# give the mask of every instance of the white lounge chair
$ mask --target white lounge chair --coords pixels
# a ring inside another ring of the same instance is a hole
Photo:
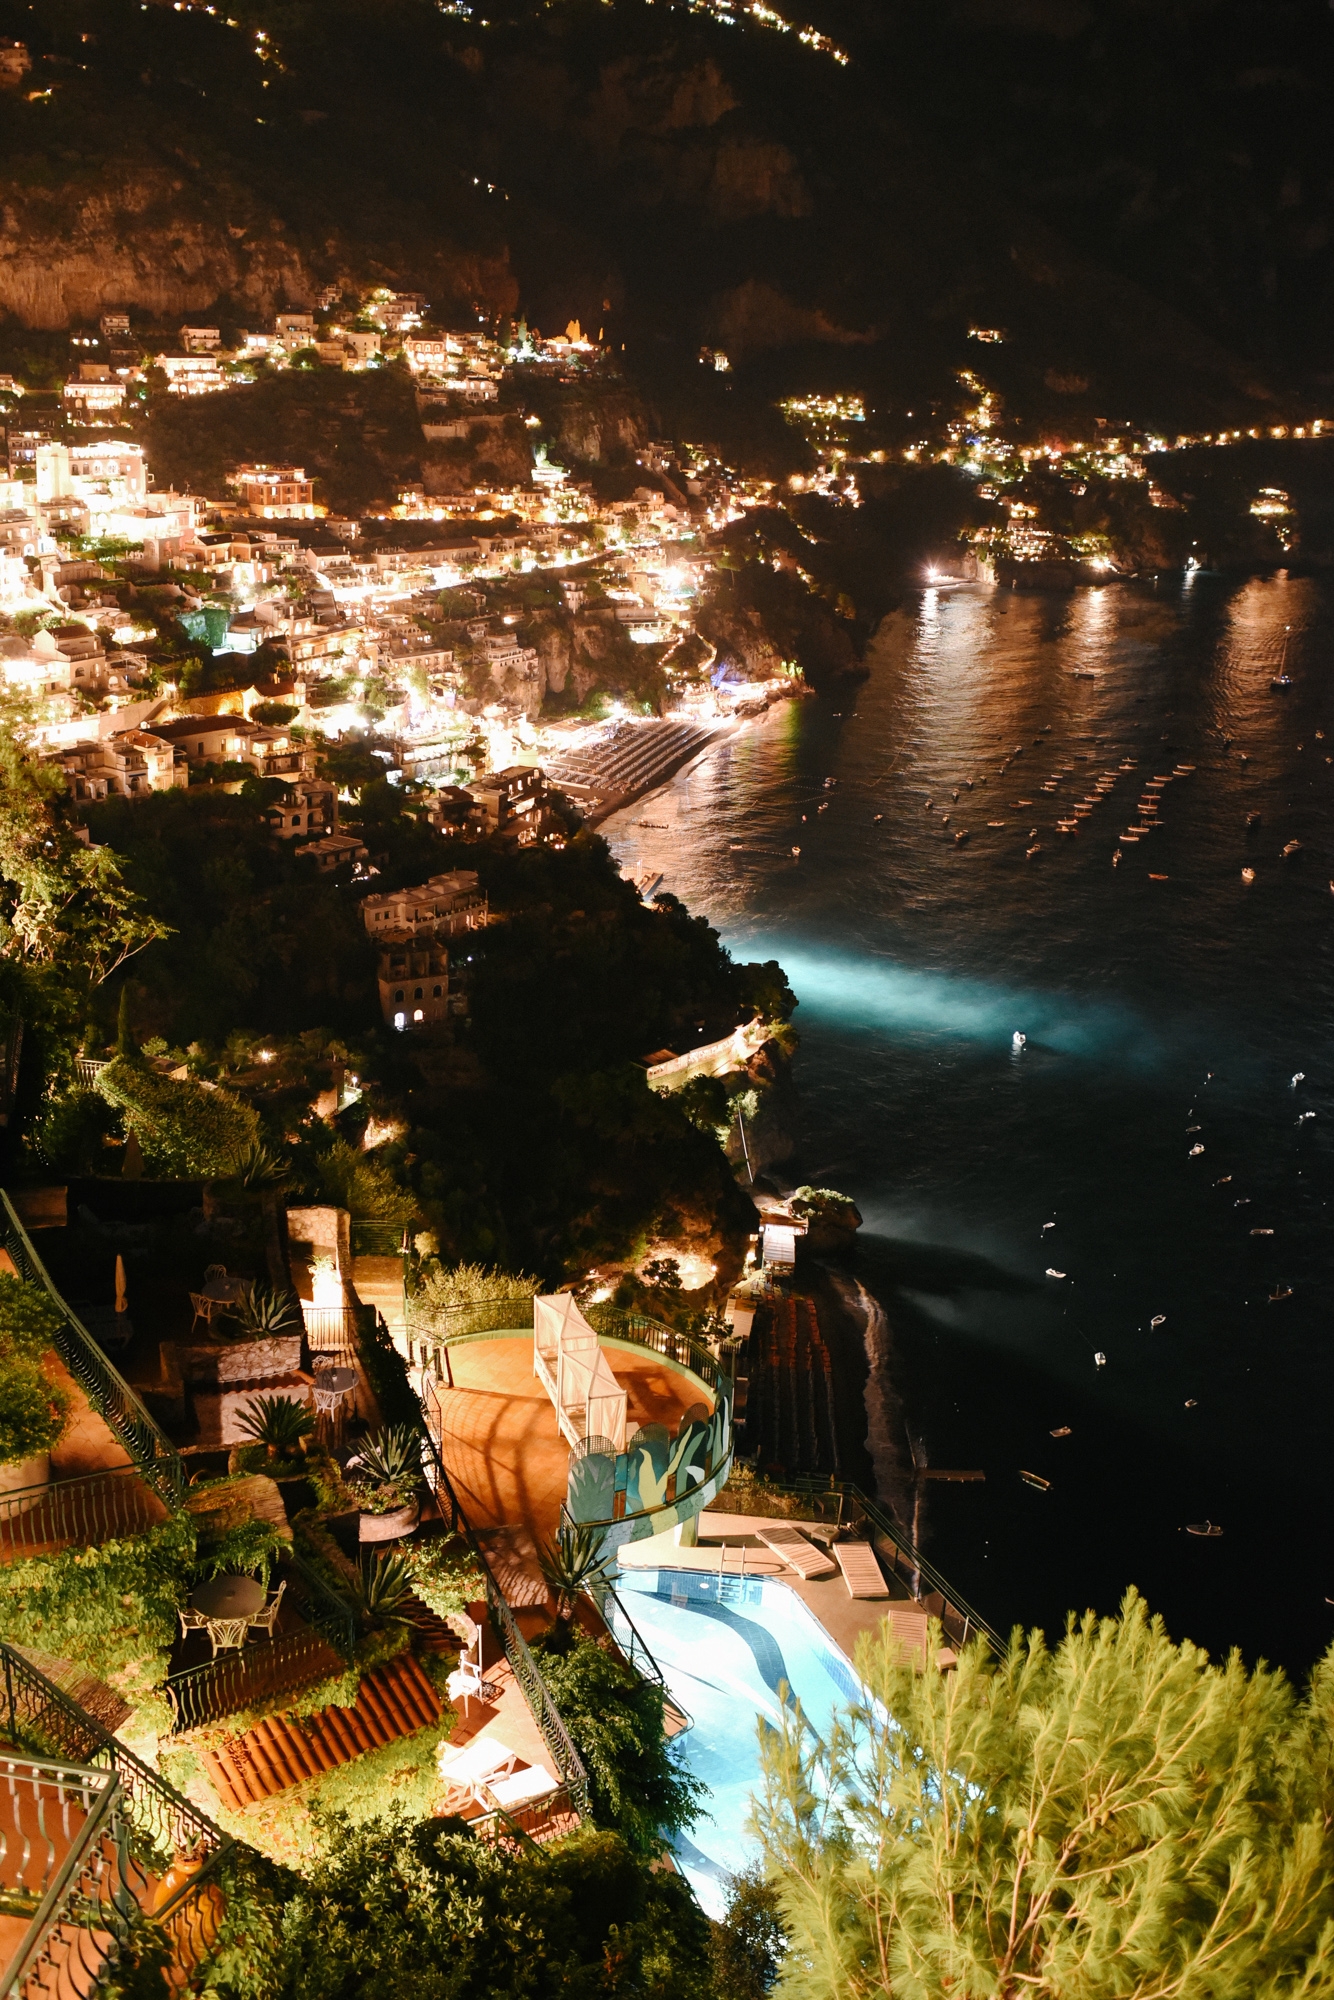
[[[456,1748],[442,1746],[436,1759],[441,1777],[450,1784],[475,1792],[478,1787],[495,1779],[500,1779],[512,1771],[518,1755],[494,1738],[479,1737],[467,1745]]]
[[[838,1567],[824,1551],[819,1550],[791,1524],[777,1524],[757,1530],[758,1539],[806,1581],[815,1580],[835,1575]]]
[[[507,1811],[545,1797],[559,1788],[559,1781],[540,1765],[533,1765],[506,1776],[486,1781],[485,1790],[488,1798]]]
[[[834,1543],[832,1552],[841,1570],[850,1596],[854,1598],[888,1598],[890,1593],[875,1553],[869,1542]]]
[[[463,1702],[466,1714],[468,1701],[474,1697],[485,1702],[494,1700],[499,1691],[497,1687],[485,1679],[481,1670],[474,1661],[464,1657],[460,1659],[459,1666],[447,1676],[446,1689],[451,1704]]]

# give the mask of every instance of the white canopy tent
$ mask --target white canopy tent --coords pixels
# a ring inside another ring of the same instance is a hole
[[[572,1447],[591,1437],[606,1438],[618,1452],[625,1448],[627,1393],[619,1386],[594,1331],[584,1319],[573,1297],[568,1293],[536,1298],[534,1308],[534,1371],[552,1399],[561,1431]]]

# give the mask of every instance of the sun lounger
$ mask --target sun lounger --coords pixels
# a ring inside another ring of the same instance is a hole
[[[865,1542],[834,1543],[832,1552],[841,1570],[850,1596],[854,1598],[887,1598],[890,1594],[878,1561],[871,1546]]]
[[[507,1811],[544,1797],[558,1789],[559,1781],[540,1765],[535,1765],[486,1782],[485,1788],[488,1797]]]
[[[929,1614],[926,1608],[914,1602],[894,1603],[885,1616],[893,1637],[898,1658],[902,1663],[921,1667],[926,1664],[927,1627]]]
[[[758,1530],[758,1539],[805,1580],[815,1580],[837,1574],[836,1565],[824,1551],[819,1550],[794,1527],[788,1524],[777,1524]]]
[[[436,1758],[441,1777],[454,1785],[469,1788],[485,1784],[512,1771],[517,1760],[516,1753],[494,1738],[480,1737],[459,1749],[443,1745]]]

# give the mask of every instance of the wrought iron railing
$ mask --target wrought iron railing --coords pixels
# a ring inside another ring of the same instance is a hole
[[[952,1645],[961,1645],[976,1633],[984,1636],[999,1655],[1008,1651],[1005,1640],[962,1596],[927,1559],[880,1505],[852,1482],[795,1477],[773,1486],[776,1492],[801,1498],[807,1508],[806,1519],[865,1532],[881,1557],[912,1598],[922,1603],[940,1620],[944,1634]]]
[[[542,1839],[553,1839],[577,1827],[580,1815],[566,1787],[562,1785],[556,1791],[537,1801],[507,1809],[496,1806],[469,1821],[469,1828],[474,1836],[502,1845],[508,1845],[528,1854],[542,1854]]]
[[[666,1326],[649,1318],[604,1303],[590,1306],[585,1316],[598,1334],[607,1338],[623,1340],[652,1350],[675,1364],[696,1374],[715,1395],[732,1392],[732,1375],[724,1360],[720,1360],[705,1344],[694,1336]]]
[[[311,1354],[335,1354],[344,1365],[356,1365],[359,1359],[357,1336],[357,1309],[353,1307],[316,1307],[302,1303],[302,1315],[307,1344]]]
[[[609,1580],[604,1578],[592,1591],[603,1621],[626,1661],[639,1676],[659,1689],[667,1708],[673,1712],[677,1722],[676,1733],[694,1727],[694,1719],[671,1692],[665,1677],[655,1657],[640,1633],[623,1601]]]
[[[442,1517],[447,1520],[452,1532],[464,1534],[476,1559],[483,1579],[488,1608],[513,1673],[546,1745],[556,1762],[557,1772],[580,1816],[589,1812],[588,1776],[551,1693],[493,1575],[445,1469],[422,1408],[421,1415],[423,1436],[422,1459],[426,1478]]]
[[[207,1662],[169,1674],[161,1685],[173,1711],[173,1735],[218,1721],[326,1676],[354,1657],[357,1633],[356,1615],[351,1605],[337,1594],[290,1549],[280,1559],[279,1572],[287,1584],[287,1599],[304,1621],[300,1627],[241,1647],[223,1649]]]
[[[127,1940],[138,1905],[128,1888],[117,1850],[124,1840],[118,1812],[122,1791],[114,1772],[43,1760],[6,1759],[0,1766],[0,1864],[6,1905],[10,1914],[30,1914],[30,1923],[4,1974],[4,2000],[43,1994],[65,1994],[91,2000]]]
[[[17,1272],[29,1282],[42,1285],[60,1312],[60,1326],[55,1337],[62,1359],[116,1437],[122,1443],[142,1476],[174,1513],[182,1507],[187,1481],[180,1455],[58,1291],[38,1256],[6,1192],[0,1189],[0,1222],[4,1245]]]
[[[147,1486],[135,1466],[98,1471],[81,1477],[0,1493],[0,1562],[8,1563],[33,1554],[53,1554],[72,1546],[96,1546],[119,1537],[141,1533],[164,1519],[167,1505],[155,1490]]]
[[[445,1349],[469,1339],[506,1331],[531,1331],[534,1323],[534,1297],[529,1294],[518,1294],[505,1298],[470,1301],[451,1306],[431,1306],[422,1292],[409,1292],[406,1297],[405,1314],[409,1338],[423,1351]]]
[[[0,1731],[10,1743],[64,1759],[111,1778],[116,1821],[114,1843],[107,1837],[85,1851],[81,1864],[67,1878],[63,1898],[35,1917],[24,1946],[29,1965],[21,1982],[11,1973],[3,1999],[60,1993],[88,2000],[99,1990],[110,1958],[141,1914],[169,1935],[175,1968],[187,1973],[202,1962],[218,1933],[225,1897],[222,1879],[236,1845],[194,1806],[12,1647],[0,1641]],[[59,1978],[33,1979],[36,1971],[59,1967]]]

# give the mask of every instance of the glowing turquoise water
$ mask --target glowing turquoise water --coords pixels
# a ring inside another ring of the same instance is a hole
[[[756,1856],[757,1847],[747,1829],[752,1797],[761,1784],[759,1729],[777,1724],[783,1700],[795,1697],[812,1729],[824,1735],[835,1707],[856,1698],[857,1686],[851,1667],[798,1597],[781,1583],[763,1579],[715,1578],[690,1571],[624,1571],[616,1586],[636,1627],[658,1662],[673,1697],[693,1718],[694,1727],[675,1739],[676,1752],[688,1770],[710,1787],[706,1814],[676,1846],[677,1859],[707,1911],[721,1915],[727,1878]]]
[[[1334,1633],[1334,1598],[1330,1205],[1334,1197],[1334,682],[1334,612],[1326,583],[1281,577],[1231,583],[1195,581],[1044,597],[976,588],[925,593],[881,628],[866,684],[838,698],[787,704],[608,829],[624,862],[652,868],[743,957],[780,957],[797,990],[803,1137],[788,1176],[846,1188],[866,1215],[854,1270],[885,1311],[873,1341],[872,1443],[884,1490],[911,1493],[909,1433],[932,1466],[984,1469],[986,1484],[920,1488],[928,1553],[992,1622],[1060,1624],[1068,1606],[1111,1610],[1133,1581],[1180,1635],[1305,1667]],[[1160,827],[1140,843],[1122,842],[1149,779],[1197,766],[1161,789]],[[1054,829],[1105,773],[1116,781],[1071,839]],[[907,1427],[878,1393],[889,1380],[904,1393]],[[1209,1517],[1225,1531],[1210,1541],[1183,1532]],[[1295,683],[1286,695],[1269,687],[1281,659]],[[1019,1479],[1025,1468],[1051,1481],[1045,1493]]]

